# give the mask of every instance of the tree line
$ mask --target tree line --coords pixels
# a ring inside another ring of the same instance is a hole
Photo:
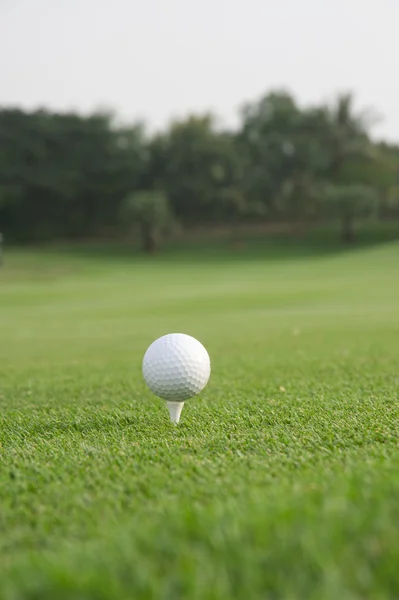
[[[195,115],[173,123],[163,132],[150,136],[142,124],[120,125],[112,114],[100,113],[87,116],[71,113],[58,113],[43,109],[32,112],[7,107],[0,109],[0,229],[7,238],[21,242],[92,238],[107,235],[140,235],[143,249],[148,252],[155,251],[158,241],[178,224],[182,227],[220,223],[238,223],[255,221],[300,223],[337,220],[341,223],[341,237],[344,242],[354,241],[356,220],[374,215],[381,218],[399,217],[399,146],[373,141],[370,134],[372,122],[368,115],[355,111],[351,94],[341,94],[330,104],[301,107],[292,95],[283,91],[274,91],[243,107],[240,113],[240,124],[236,130],[222,129],[212,114]]]

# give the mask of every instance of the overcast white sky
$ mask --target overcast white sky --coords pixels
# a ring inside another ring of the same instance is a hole
[[[385,118],[376,131],[376,135],[399,140],[399,0],[20,0],[0,0],[0,104],[34,108],[40,105],[55,109],[75,108],[85,112],[105,106],[116,110],[124,120],[145,119],[152,128],[164,126],[171,117],[212,109],[228,124],[235,122],[238,107],[245,101],[255,99],[268,90],[283,87],[293,92],[301,103],[324,101],[340,91],[352,90],[355,94],[358,107],[375,107]]]

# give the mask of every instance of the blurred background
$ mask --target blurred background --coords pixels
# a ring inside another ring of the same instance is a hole
[[[0,7],[0,227],[4,245],[106,243],[151,254],[196,240],[205,247],[220,241],[239,253],[251,241],[272,236],[286,240],[317,240],[317,244],[345,245],[397,237],[399,230],[399,89],[396,83],[399,43],[396,31],[399,15],[397,0],[313,0],[272,2],[268,0],[203,0],[197,3],[180,0],[112,0],[36,0],[3,0]]]

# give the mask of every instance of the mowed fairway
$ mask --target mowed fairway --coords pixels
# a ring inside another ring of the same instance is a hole
[[[281,599],[330,600],[399,598],[399,243],[390,243],[346,253],[277,255],[264,250],[192,255],[167,254],[148,259],[124,256],[97,257],[52,252],[10,252],[0,275],[0,596],[1,600],[130,599],[172,600]],[[193,334],[208,348],[212,362],[212,377],[201,397],[186,403],[179,427],[170,424],[166,407],[147,390],[141,375],[141,359],[148,345],[158,336],[175,331]]]

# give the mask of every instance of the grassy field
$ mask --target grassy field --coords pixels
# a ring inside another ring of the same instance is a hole
[[[329,245],[327,250],[297,242],[288,245],[256,244],[239,251],[194,249],[183,255],[174,250],[150,259],[103,251],[11,251],[0,274],[0,600],[156,600],[297,599],[312,600],[397,599],[399,595],[399,243],[391,242],[343,252]],[[212,379],[201,397],[186,403],[178,428],[169,423],[166,407],[147,390],[141,376],[141,359],[148,345],[158,336],[175,331],[191,333],[204,343],[212,357]]]

